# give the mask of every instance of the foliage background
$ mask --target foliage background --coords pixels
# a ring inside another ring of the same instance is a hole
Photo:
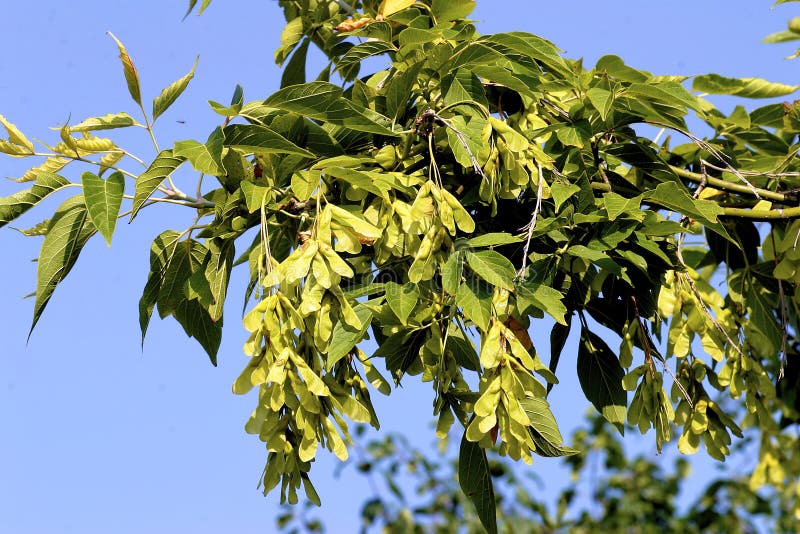
[[[78,267],[59,289],[26,348],[32,302],[20,300],[34,288],[35,267],[26,260],[37,255],[39,243],[7,231],[0,233],[0,293],[4,301],[0,319],[0,420],[3,424],[0,461],[0,531],[21,532],[61,531],[97,532],[270,530],[276,508],[274,495],[267,502],[255,488],[264,446],[241,431],[253,398],[230,395],[230,385],[245,361],[240,349],[244,335],[234,309],[230,312],[217,369],[208,365],[205,354],[172,322],[153,321],[143,354],[139,350],[136,303],[146,277],[149,241],[162,228],[190,223],[190,210],[155,208],[142,211],[135,230],[121,223],[111,250],[99,240],[91,241]],[[197,53],[201,58],[196,77],[183,97],[159,122],[157,130],[162,145],[210,131],[218,119],[207,109],[206,99],[226,101],[237,82],[245,88],[246,100],[265,96],[278,88],[279,74],[271,59],[283,21],[276,6],[265,1],[216,2],[207,16],[181,22],[185,3],[84,1],[68,5],[52,1],[4,6],[6,53],[0,56],[0,109],[25,132],[44,132],[49,126],[109,111],[131,110],[113,43],[104,33],[110,29],[125,42],[139,69],[146,94],[153,95],[189,68]],[[524,29],[552,40],[571,57],[585,57],[588,65],[607,52],[619,54],[631,65],[657,73],[684,74],[715,72],[730,76],[754,76],[795,84],[799,64],[781,59],[795,50],[758,43],[764,35],[784,28],[789,9],[770,11],[766,1],[675,1],[668,4],[573,1],[548,5],[538,2],[495,0],[480,2],[475,14],[481,33]],[[424,446],[435,438],[428,426],[430,391],[410,377],[389,399],[374,397],[385,430],[402,431]],[[359,504],[370,490],[350,472],[338,480],[331,477],[336,461],[323,453],[315,469],[315,481],[327,510],[326,521],[331,532],[353,530]],[[550,398],[564,435],[569,435],[586,407],[576,381],[563,380]],[[533,470],[549,482],[564,474],[555,460],[536,458]],[[4,159],[1,176],[17,176],[25,164]],[[128,147],[149,154],[146,137],[136,132]],[[230,287],[244,287],[244,273],[235,271]],[[0,182],[0,196],[16,191],[12,184]],[[639,446],[654,455],[653,435]]]

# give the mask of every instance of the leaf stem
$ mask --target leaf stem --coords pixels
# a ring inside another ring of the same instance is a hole
[[[759,188],[751,188],[746,185],[733,183],[720,179],[698,173],[695,173],[679,167],[670,165],[671,170],[684,179],[697,183],[704,183],[708,186],[727,191],[736,193],[745,194],[768,200],[779,202],[786,202],[788,197],[783,193],[777,192]]]

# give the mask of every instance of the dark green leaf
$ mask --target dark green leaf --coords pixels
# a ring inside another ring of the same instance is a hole
[[[567,341],[571,328],[572,315],[566,315],[566,324],[558,323],[554,324],[550,334],[550,359],[548,369],[555,375],[557,367]],[[549,393],[554,384],[549,382],[547,385],[547,392]]]
[[[466,438],[466,433],[462,438],[459,452],[458,473],[460,487],[469,500],[473,503],[483,526],[489,534],[497,534],[496,507],[492,479],[485,450],[477,443],[470,442]]]
[[[587,329],[582,327],[578,353],[577,366],[578,375],[581,386],[587,398],[603,416],[607,420],[616,426],[619,431],[623,434],[627,407],[627,394],[622,385],[622,380],[625,374],[617,358],[605,342],[598,336]]]
[[[175,231],[169,230],[159,235],[151,244],[150,259],[150,270],[146,284],[139,302],[139,320],[143,343],[150,319],[158,297],[166,268],[172,260],[182,234]]]
[[[182,326],[187,335],[196,339],[204,349],[208,355],[213,365],[217,366],[217,353],[221,343],[222,331],[222,326],[221,322],[213,322],[207,312],[197,300],[191,300],[185,299],[179,303],[174,312],[174,317]]]
[[[458,364],[462,367],[471,371],[480,372],[481,367],[479,357],[471,341],[466,337],[461,329],[454,324],[450,324],[445,350],[449,350]]]

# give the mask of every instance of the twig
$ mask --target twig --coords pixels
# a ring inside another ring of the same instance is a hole
[[[527,236],[523,251],[522,265],[517,274],[518,279],[519,278],[523,277],[526,269],[529,249],[533,234],[541,208],[543,189],[543,184],[544,178],[541,163],[537,162],[538,180],[538,184],[537,199],[531,221],[524,227],[520,230],[527,230]]]
[[[771,191],[764,189],[757,188],[753,189],[744,185],[732,183],[728,181],[713,177],[693,172],[676,166],[670,165],[670,169],[680,177],[698,183],[705,181],[707,186],[731,192],[753,195],[760,199],[764,199],[779,202],[785,202],[788,200],[785,193]]]
[[[788,335],[788,313],[785,295],[783,288],[781,279],[777,279],[779,292],[779,299],[781,306],[781,316],[782,336],[780,366],[778,374],[778,380],[783,379],[787,357]],[[777,248],[776,246],[774,233],[770,233],[770,238],[772,242],[773,251]],[[798,238],[800,238],[800,232],[798,232],[798,236],[795,240],[795,246],[796,248]],[[778,262],[777,255],[773,260],[777,267]]]

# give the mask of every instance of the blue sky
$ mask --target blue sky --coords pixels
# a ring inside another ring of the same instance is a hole
[[[99,238],[89,244],[71,275],[56,292],[34,334],[26,345],[33,302],[22,298],[34,289],[39,239],[26,238],[7,228],[0,230],[0,293],[4,302],[0,316],[0,424],[0,532],[270,532],[278,495],[265,499],[255,488],[265,459],[263,444],[242,429],[256,399],[231,395],[230,386],[246,361],[241,348],[245,336],[239,318],[245,272],[234,273],[219,367],[213,368],[199,347],[172,321],[153,321],[143,352],[140,347],[136,305],[148,271],[149,242],[165,227],[182,228],[191,222],[190,210],[162,206],[144,210],[134,225],[120,224],[110,249]],[[201,57],[195,78],[179,102],[156,123],[161,146],[186,138],[204,139],[219,119],[206,105],[208,99],[227,102],[237,82],[244,87],[246,100],[262,99],[277,88],[280,76],[271,58],[284,20],[275,2],[260,0],[216,1],[205,15],[181,21],[187,2],[86,0],[79,2],[4,3],[4,51],[0,56],[0,112],[30,136],[53,142],[58,135],[47,128],[110,112],[137,111],[127,95],[115,46],[105,32],[113,31],[126,45],[140,72],[146,102],[190,68],[197,53]],[[591,66],[603,54],[616,53],[633,66],[661,74],[695,74],[714,72],[730,76],[756,76],[786,83],[798,83],[800,63],[783,60],[794,48],[760,44],[762,36],[781,29],[798,10],[789,4],[773,11],[765,0],[641,2],[626,0],[551,2],[480,0],[475,14],[481,33],[520,30],[541,34]],[[362,479],[348,472],[334,479],[335,461],[322,453],[313,471],[331,532],[352,532],[357,524],[357,507],[369,491]],[[403,431],[425,445],[435,440],[429,425],[430,389],[411,378],[388,399],[376,398],[384,429]],[[575,358],[567,353],[562,360],[562,382],[550,399],[567,435],[588,405],[568,375]],[[147,159],[154,154],[145,134],[121,136],[123,145]],[[25,161],[1,158],[0,176],[19,176],[28,166]],[[559,472],[553,460],[537,460],[533,468],[544,477]],[[46,209],[26,216],[17,226],[30,227],[44,217]],[[0,197],[20,189],[12,182],[0,181]],[[653,436],[633,446],[654,454]],[[547,329],[534,326],[534,341],[547,335]],[[190,185],[194,178],[188,173],[176,177]]]

